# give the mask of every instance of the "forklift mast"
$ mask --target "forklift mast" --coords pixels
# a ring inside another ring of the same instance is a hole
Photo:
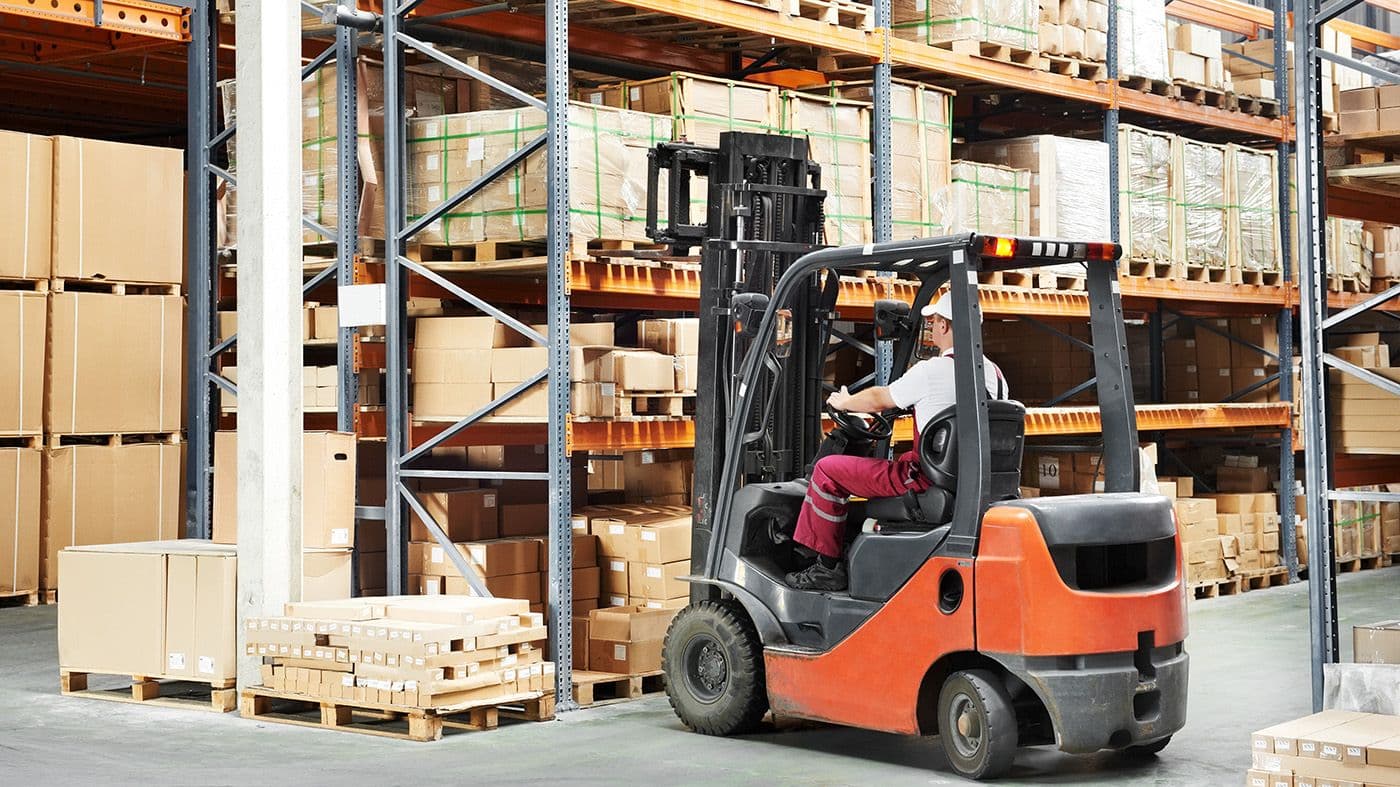
[[[823,247],[823,200],[819,166],[809,160],[808,141],[800,138],[726,131],[715,148],[668,142],[650,150],[647,216],[647,235],[682,256],[698,246],[701,255],[699,319],[700,323],[695,425],[692,570],[702,574],[713,528],[713,503],[725,466],[725,431],[739,400],[737,366],[782,274],[802,255]],[[807,383],[821,378],[826,352],[829,317],[835,305],[836,277],[822,286],[814,274],[792,302],[791,342],[784,342],[781,369],[755,396],[766,405],[751,415],[745,429],[739,466],[744,483],[789,480],[805,475],[805,459],[813,455],[821,437],[821,386]],[[691,221],[692,187],[698,177],[708,187],[703,224]],[[696,583],[692,592],[705,596],[713,589]]]

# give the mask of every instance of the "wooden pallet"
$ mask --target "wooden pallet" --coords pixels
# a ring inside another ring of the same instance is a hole
[[[1197,105],[1208,106],[1225,110],[1231,109],[1232,102],[1228,99],[1229,95],[1221,88],[1217,88],[1185,80],[1177,79],[1172,82],[1172,95],[1179,100]]]
[[[485,730],[498,728],[500,715],[534,721],[554,719],[555,703],[553,694],[528,692],[443,708],[417,708],[379,703],[316,698],[257,686],[241,692],[239,710],[241,717],[261,721],[350,732],[422,742],[441,740],[444,729]]]
[[[221,713],[232,711],[236,706],[235,679],[213,682],[183,678],[87,672],[63,669],[59,671],[62,695],[157,706],[211,711]],[[89,675],[103,674],[131,678],[130,689],[93,689],[88,686]]]
[[[936,42],[932,45],[960,54],[994,60],[1037,70],[1041,70],[1041,56],[1038,50],[1028,50],[997,43],[968,39]]]
[[[871,31],[874,27],[874,9],[872,5],[851,0],[783,0],[782,11],[790,16],[810,19],[842,27]]]
[[[48,279],[12,278],[0,277],[0,290],[7,291],[32,292],[41,294],[49,292],[50,283]]]
[[[128,282],[91,279],[65,278],[56,277],[50,281],[49,291],[57,293],[68,292],[83,292],[122,295],[153,295],[178,296],[182,293],[180,284]]]
[[[1288,569],[1284,567],[1272,567],[1274,568],[1242,571],[1237,575],[1242,582],[1243,590],[1250,591],[1285,585],[1288,584]]]
[[[1400,278],[1382,277],[1373,277],[1371,281],[1371,287],[1370,292],[1375,293],[1379,293],[1384,292],[1396,286],[1400,286]]]
[[[1239,272],[1242,284],[1258,286],[1280,286],[1282,283],[1282,273],[1279,271],[1264,271],[1240,270]]]
[[[581,707],[586,707],[638,699],[649,694],[659,693],[664,690],[664,674],[660,671],[650,672],[637,675],[629,675],[582,670],[573,672],[573,690],[575,702]]]
[[[1220,596],[1227,596],[1240,594],[1243,590],[1243,584],[1239,576],[1224,579],[1190,584],[1192,598],[1196,599],[1213,598]]]
[[[1125,266],[1124,270],[1127,276],[1139,278],[1174,278],[1176,273],[1175,263],[1158,260],[1128,259],[1124,261]]]
[[[1233,108],[1237,111],[1247,114],[1270,118],[1278,117],[1280,113],[1280,104],[1276,99],[1256,96],[1250,96],[1233,93],[1229,94],[1233,100]]]
[[[48,448],[53,449],[78,445],[103,445],[111,447],[144,443],[157,443],[177,445],[184,441],[182,432],[161,432],[157,433],[81,433],[49,434],[45,441]]]
[[[1369,281],[1363,286],[1360,279],[1350,276],[1343,276],[1332,274],[1328,274],[1328,289],[1333,292],[1343,292],[1354,293],[1369,292],[1370,288],[1370,283]]]
[[[1337,573],[1354,573],[1359,571],[1376,569],[1387,565],[1385,556],[1381,554],[1369,555],[1349,558],[1337,561]]]
[[[1173,96],[1174,85],[1169,81],[1140,76],[1119,76],[1119,84],[1126,88],[1146,93],[1150,93],[1165,96]]]
[[[1216,283],[1230,283],[1230,271],[1228,267],[1218,267],[1187,264],[1182,268],[1183,274],[1182,278],[1189,281]]]
[[[42,595],[38,590],[32,591],[0,591],[0,607],[23,607],[36,606],[42,602]]]
[[[1108,77],[1107,67],[1105,63],[1057,55],[1041,55],[1041,70],[1076,78],[1099,82],[1107,81]]]
[[[1035,282],[1035,288],[1039,289],[1057,291],[1081,291],[1085,289],[1085,277],[1081,275],[1073,275],[1042,271],[1034,274]]]

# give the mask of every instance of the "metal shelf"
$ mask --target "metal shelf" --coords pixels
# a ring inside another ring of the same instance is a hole
[[[10,15],[107,31],[167,41],[187,42],[191,40],[190,21],[190,9],[174,3],[154,2],[147,0],[64,0],[60,2],[36,2],[32,0],[0,0],[0,16]]]

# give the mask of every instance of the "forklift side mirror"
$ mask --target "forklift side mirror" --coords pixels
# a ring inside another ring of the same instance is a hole
[[[751,339],[757,334],[763,317],[768,308],[769,297],[762,293],[740,293],[733,296],[731,303],[731,313],[736,334],[747,339]]]
[[[906,333],[911,325],[909,318],[911,308],[909,304],[898,300],[881,299],[876,301],[874,308],[874,317],[875,335],[878,340],[890,340],[895,339]]]

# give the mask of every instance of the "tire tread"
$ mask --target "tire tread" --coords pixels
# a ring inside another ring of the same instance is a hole
[[[759,726],[768,708],[761,643],[756,629],[742,608],[736,602],[705,600],[684,608],[670,624],[663,649],[663,663],[667,673],[667,695],[672,709],[685,725],[702,734],[724,736],[751,732]],[[718,703],[724,710],[708,716],[698,715],[677,694],[685,690],[683,681],[672,678],[672,658],[681,659],[683,654],[671,652],[673,637],[679,626],[690,625],[691,619],[702,615],[722,643],[731,638],[738,641],[737,663],[730,664],[731,683],[737,679],[751,681],[750,685],[740,684],[741,694],[738,702]]]

